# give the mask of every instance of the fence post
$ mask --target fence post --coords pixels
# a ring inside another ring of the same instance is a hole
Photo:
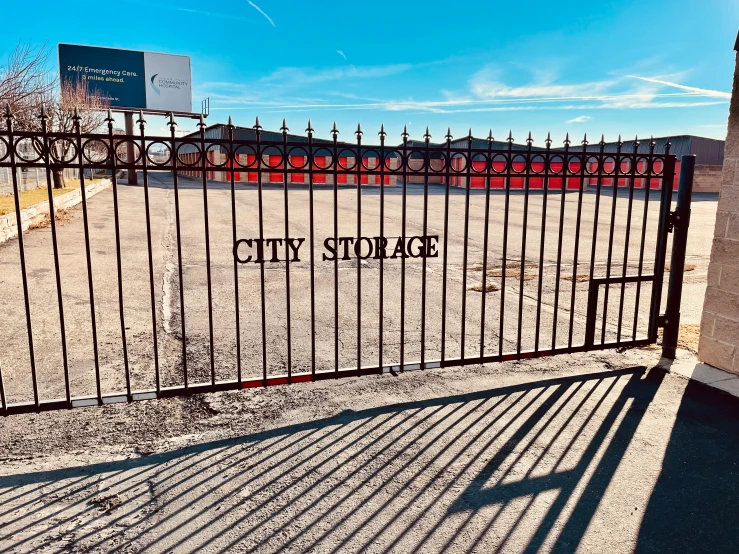
[[[691,210],[691,204],[695,159],[695,155],[686,155],[681,157],[681,164],[676,209],[671,215],[671,222],[674,226],[674,233],[670,265],[670,272],[664,324],[662,347],[662,357],[674,360],[676,351],[679,331],[681,295],[682,290],[687,241]]]

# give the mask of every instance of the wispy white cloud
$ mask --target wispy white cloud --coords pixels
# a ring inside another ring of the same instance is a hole
[[[721,98],[731,98],[731,93],[727,92],[688,86],[652,77],[646,77],[633,75],[629,75],[628,77],[646,82],[672,87],[691,92],[697,95]]]
[[[260,7],[250,0],[248,0],[248,4],[250,5],[266,18],[272,26],[276,28],[276,26],[274,22],[269,15],[260,8]]]
[[[561,110],[574,111],[648,109],[681,109],[727,104],[725,93],[678,84],[673,81],[684,78],[684,74],[672,74],[664,79],[635,77],[626,75],[610,76],[602,80],[576,83],[561,82],[554,72],[536,72],[529,83],[509,84],[500,70],[493,66],[487,66],[471,76],[466,90],[440,91],[438,99],[394,98],[379,98],[366,95],[358,96],[341,90],[341,86],[355,80],[384,78],[419,69],[423,64],[414,65],[400,63],[381,66],[347,66],[324,68],[282,67],[250,84],[208,83],[201,88],[210,96],[219,100],[219,108],[226,110],[256,108],[290,111],[326,111],[371,110],[444,114],[533,110]],[[580,123],[590,120],[590,116],[582,114],[567,121],[567,123]],[[298,94],[309,90],[311,98]],[[339,96],[349,101],[334,101]],[[322,89],[321,83],[329,85]]]
[[[346,61],[348,61],[347,57],[343,51],[339,50],[337,50],[337,53]]]
[[[226,13],[214,12],[180,6],[169,4],[154,3],[141,0],[128,0],[130,3],[137,4],[151,8],[158,8],[162,10],[170,10],[193,14],[202,17],[209,17],[223,19],[227,19],[233,21],[253,22],[253,19],[239,16],[232,13]]]

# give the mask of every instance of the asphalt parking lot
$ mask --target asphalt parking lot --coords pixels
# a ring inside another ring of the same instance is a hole
[[[539,311],[539,348],[553,344],[555,300],[557,295],[556,346],[567,345],[572,324],[572,344],[583,342],[588,282],[577,282],[572,313],[572,276],[587,274],[591,258],[596,196],[591,191],[583,196],[577,270],[573,267],[578,203],[577,191],[565,194],[560,280],[556,279],[561,194],[548,195],[541,298],[538,293],[543,196],[540,191],[529,198],[525,256],[527,266],[522,296],[516,266],[521,257],[524,195],[511,193],[507,258],[514,276],[506,279],[503,335],[500,339],[501,291],[487,293],[482,346],[482,293],[471,290],[482,281],[485,192],[473,191],[470,196],[466,283],[463,270],[465,191],[451,190],[448,238],[444,249],[444,187],[429,186],[427,235],[439,235],[439,257],[427,259],[426,287],[425,360],[439,359],[441,351],[443,256],[448,256],[446,319],[446,358],[461,356],[462,291],[466,291],[464,355],[497,354],[502,339],[504,353],[517,350],[521,307],[521,350],[535,347]],[[379,261],[371,258],[361,263],[361,329],[358,341],[357,259],[335,262],[322,260],[325,238],[333,236],[333,190],[329,187],[315,190],[315,363],[318,370],[334,369],[337,351],[340,368],[361,365],[379,365]],[[126,342],[133,390],[154,388],[154,355],[143,186],[119,186],[123,291]],[[150,173],[150,213],[158,355],[163,386],[182,384],[184,377],[181,342],[181,317],[174,194],[170,174]],[[211,369],[202,181],[182,178],[179,196],[188,383],[208,381]],[[108,190],[89,200],[89,231],[102,392],[124,391],[124,367],[117,285],[112,191]],[[95,393],[94,356],[82,217],[78,207],[71,221],[59,227],[60,265],[72,396]],[[208,191],[215,378],[232,379],[237,376],[235,291],[230,186],[209,181]],[[25,237],[34,344],[41,399],[63,397],[63,362],[50,229],[35,229]],[[0,246],[4,316],[0,321],[4,345],[0,358],[6,392],[9,402],[32,400],[28,348],[17,240]],[[308,189],[302,186],[289,191],[289,236],[307,239],[300,249],[300,262],[290,263],[290,364],[294,372],[311,370],[311,326]],[[260,265],[246,263],[237,267],[242,377],[260,377],[263,369]],[[695,197],[687,261],[696,268],[686,275],[682,322],[698,324],[715,214],[715,196]],[[286,271],[284,262],[265,264],[266,364],[268,375],[285,374],[288,362],[288,332]],[[382,364],[399,363],[401,339],[401,259],[387,259],[383,269]],[[422,260],[406,259],[404,353],[406,364],[421,358]],[[236,239],[259,238],[258,197],[254,187],[239,187],[236,196]],[[641,285],[639,309],[635,309],[637,286],[631,283],[624,288],[622,336],[631,336],[637,311],[636,337],[645,335],[651,283]],[[503,253],[504,193],[491,193],[488,256],[488,267],[500,270]],[[280,186],[264,189],[263,208],[264,237],[285,238],[284,193]],[[606,276],[612,195],[605,191],[600,201],[594,276]],[[623,190],[616,201],[611,273],[622,273],[629,199]],[[338,236],[357,237],[357,192],[350,186],[338,190]],[[362,194],[361,235],[380,235],[380,189],[366,186]],[[386,188],[383,233],[388,238],[402,235],[402,188]],[[423,235],[423,185],[408,185],[405,236]],[[637,273],[644,196],[637,192],[632,207],[627,273]],[[658,198],[653,192],[647,208],[644,271],[649,272],[654,259]],[[605,340],[616,339],[619,325],[620,286],[610,287]],[[338,336],[335,332],[335,290],[338,294]],[[486,280],[500,288],[503,277],[490,275]]]

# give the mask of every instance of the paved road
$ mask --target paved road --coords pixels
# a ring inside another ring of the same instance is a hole
[[[154,388],[155,373],[143,186],[119,186],[124,313],[132,388]],[[151,173],[150,208],[156,323],[162,385],[182,384],[183,373],[174,190],[170,174]],[[541,304],[540,348],[552,344],[555,298],[559,293],[556,345],[568,344],[572,282],[563,278],[589,271],[596,195],[589,193],[583,197],[578,267],[573,269],[578,202],[577,193],[566,194],[560,280],[556,279],[560,194],[548,195]],[[112,191],[103,192],[89,201],[89,224],[99,366],[103,393],[124,390],[125,376],[117,286]],[[181,180],[179,195],[188,382],[208,381],[211,372],[202,184],[196,180]],[[82,214],[78,207],[71,222],[59,228],[60,265],[72,395],[95,394],[95,368]],[[37,229],[25,236],[39,395],[43,398],[63,397],[63,362],[50,229]],[[236,325],[230,189],[212,181],[208,188],[215,375],[218,380],[236,377]],[[482,271],[473,268],[482,262],[485,195],[476,191],[470,195],[468,270],[465,285],[463,273],[465,192],[453,191],[450,202],[446,320],[446,356],[460,357],[463,290],[480,283]],[[0,331],[4,343],[0,361],[9,402],[33,399],[17,241],[0,246],[0,286],[4,303]],[[316,368],[334,369],[334,264],[322,261],[323,239],[333,235],[333,191],[328,189],[315,191]],[[716,205],[715,196],[695,198],[688,258],[697,268],[686,276],[682,321],[699,322]],[[242,376],[257,377],[263,372],[259,265],[246,264],[238,268]],[[310,269],[307,244],[301,248],[301,261],[290,265],[290,299],[291,365],[295,372],[311,368]],[[265,265],[267,369],[273,375],[285,373],[288,362],[285,265],[274,263]],[[352,367],[357,365],[357,269],[355,260],[339,263],[339,367]],[[379,357],[379,262],[370,259],[361,269],[361,365],[377,365]],[[387,260],[384,268],[383,363],[397,363],[401,353],[401,261]],[[406,261],[405,361],[418,361],[421,355],[421,260]],[[428,260],[425,358],[438,359],[441,345],[443,258]],[[524,283],[520,343],[524,350],[535,346],[539,267],[530,268],[533,279]],[[236,197],[237,238],[259,237],[257,193],[253,188],[239,188]],[[494,193],[490,200],[489,265],[499,267],[503,252],[504,194]],[[519,280],[507,278],[503,340],[504,351],[515,350],[518,338]],[[284,195],[279,187],[264,190],[264,237],[284,237]],[[472,357],[480,352],[481,292],[466,291],[465,354]],[[289,236],[310,237],[307,188],[295,188],[289,192]],[[526,248],[526,262],[538,265],[543,199],[538,193],[529,200]],[[612,196],[604,194],[600,202],[595,276],[606,275]],[[338,191],[338,235],[357,236],[357,190],[347,187]],[[507,259],[517,261],[521,255],[524,196],[511,194]],[[484,353],[498,352],[501,292],[486,294]],[[629,197],[620,194],[616,201],[612,271],[622,271]],[[379,235],[380,198],[378,189],[366,189],[362,196],[362,235]],[[403,204],[400,189],[386,190],[384,236],[401,236]],[[637,272],[644,197],[637,195],[633,203],[627,272]],[[423,187],[412,185],[407,196],[407,236],[423,234]],[[428,233],[443,238],[444,188],[431,186],[428,204]],[[572,324],[573,344],[583,341],[588,282],[577,283]],[[653,258],[658,203],[654,195],[648,205],[644,267],[649,271]],[[605,338],[617,337],[620,288],[611,287]],[[635,311],[636,285],[625,287],[622,334],[631,335]],[[651,289],[648,283],[642,286],[636,335],[643,335],[647,325],[646,309]],[[500,276],[487,279],[500,285]]]

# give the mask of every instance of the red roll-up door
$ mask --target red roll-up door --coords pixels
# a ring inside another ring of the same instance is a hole
[[[348,166],[348,157],[339,157],[339,165],[338,170],[339,172],[337,176],[337,184],[347,184],[347,171],[342,168]]]
[[[316,171],[320,171],[322,167],[327,167],[327,156],[314,156],[314,163],[313,167],[314,171],[313,176],[313,184],[325,184],[327,180],[325,173],[319,173]]]
[[[282,155],[269,155],[268,160],[270,168],[282,168]],[[283,174],[276,172],[271,172],[269,175],[269,182],[274,183],[281,183],[283,180]]]
[[[293,155],[290,158],[290,164],[293,169],[301,169],[305,164],[305,156]],[[307,182],[306,174],[298,173],[290,173],[290,183],[303,183]]]

